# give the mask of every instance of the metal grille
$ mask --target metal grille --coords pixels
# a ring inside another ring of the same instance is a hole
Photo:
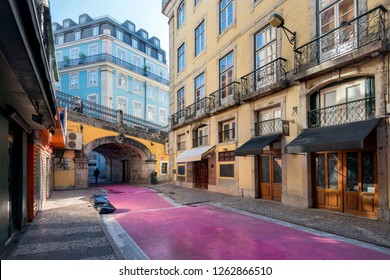
[[[209,141],[208,143],[208,135],[207,135],[205,136],[204,136],[196,138],[193,139],[193,145],[194,149],[195,147],[199,147],[203,146],[208,145]]]
[[[282,131],[282,122],[281,118],[274,118],[276,119],[267,120],[256,123],[255,124],[255,136],[267,135],[270,134],[277,133],[281,133]]]
[[[190,119],[196,117],[201,117],[208,113],[209,113],[209,99],[210,98],[206,97],[192,104],[186,108],[186,119]]]
[[[228,129],[230,130],[226,130],[219,132],[219,143],[227,142],[231,141],[235,139],[235,129]]]
[[[210,109],[215,109],[228,103],[233,100],[239,102],[240,98],[239,85],[241,84],[237,82],[233,82],[228,85],[214,92],[209,96],[210,100]]]

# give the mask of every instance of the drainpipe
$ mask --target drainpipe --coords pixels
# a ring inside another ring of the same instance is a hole
[[[146,81],[144,81],[144,118],[145,122],[147,120],[146,115],[147,117],[147,111],[146,113],[147,106],[146,101],[147,103],[147,98],[146,96],[147,94]]]

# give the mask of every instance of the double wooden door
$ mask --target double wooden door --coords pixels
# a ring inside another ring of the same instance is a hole
[[[262,154],[259,158],[260,174],[259,175],[260,182],[260,198],[278,201],[281,201],[282,189],[282,156],[278,154],[279,155],[271,154]]]
[[[194,172],[195,184],[195,188],[206,189],[208,189],[208,159],[203,159],[200,161],[195,161],[194,164]]]
[[[374,217],[377,213],[378,190],[377,181],[377,169],[376,154],[374,150],[369,150],[365,151],[360,150],[356,151],[343,151],[316,153],[314,160],[314,166],[313,171],[315,172],[314,183],[315,188],[314,203],[315,207],[328,209],[365,216]]]

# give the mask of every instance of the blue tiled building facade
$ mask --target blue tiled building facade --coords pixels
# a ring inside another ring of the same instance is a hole
[[[103,16],[93,19],[87,13],[79,16],[78,23],[68,18],[63,20],[62,25],[54,21],[53,30],[55,43],[57,64],[59,72],[59,82],[56,89],[61,91],[101,105],[123,111],[123,112],[163,126],[168,125],[169,105],[168,68],[166,64],[166,52],[160,48],[160,40],[155,37],[149,38],[148,32],[143,29],[136,30],[135,24],[127,20],[121,23],[109,16]]]

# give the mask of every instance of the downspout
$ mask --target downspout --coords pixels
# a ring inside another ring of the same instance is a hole
[[[145,122],[147,119],[146,117],[147,115],[146,109],[147,107],[146,101],[147,103],[147,98],[146,96],[147,94],[146,81],[144,81],[144,118]]]

